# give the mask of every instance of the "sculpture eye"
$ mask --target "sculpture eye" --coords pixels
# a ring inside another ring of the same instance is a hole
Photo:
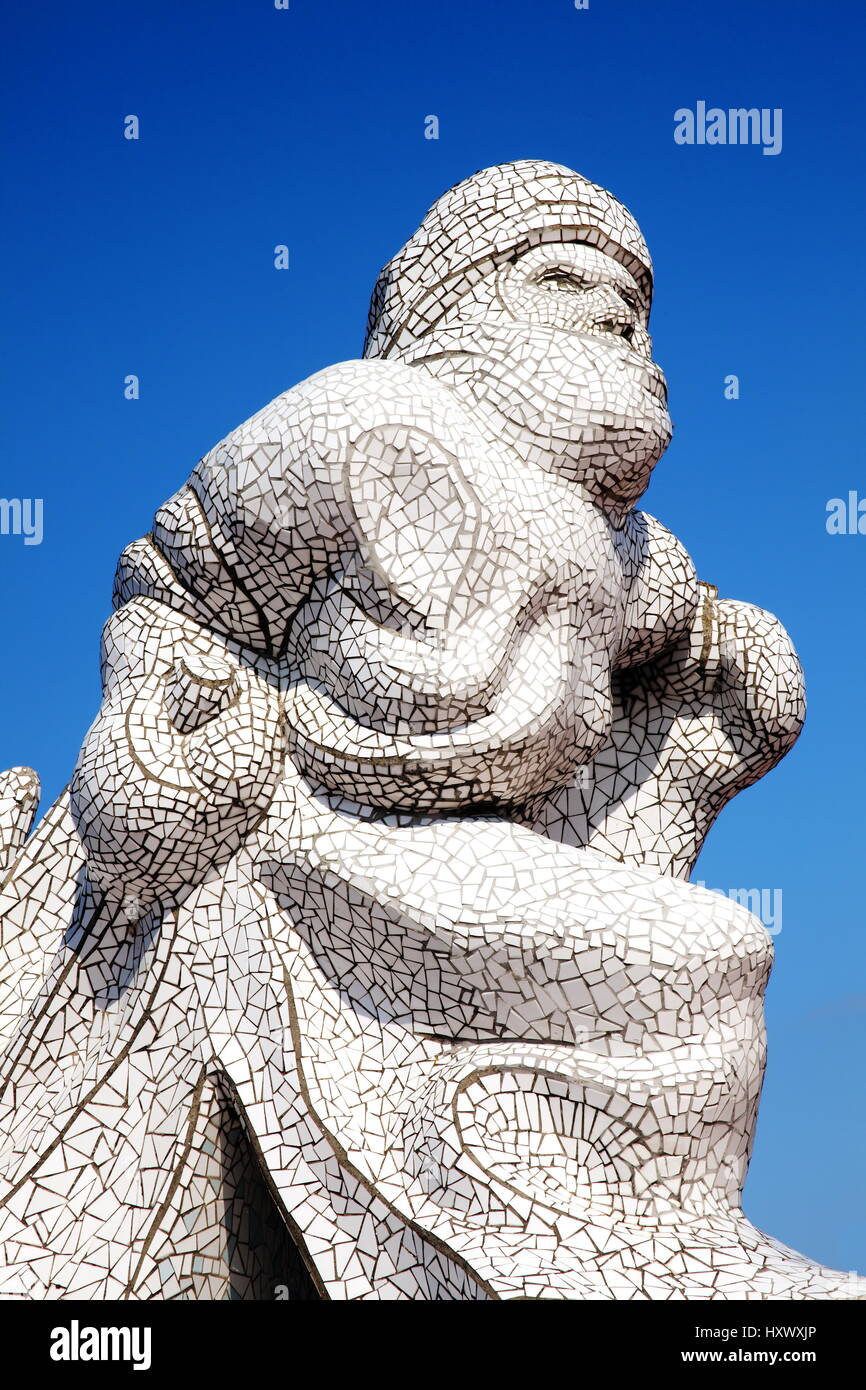
[[[575,272],[560,268],[554,268],[541,274],[538,278],[537,283],[545,288],[558,289],[563,289],[570,292],[579,292],[588,288],[586,280]]]
[[[637,313],[639,309],[639,305],[637,299],[633,293],[618,286],[616,291],[619,297],[633,312]]]

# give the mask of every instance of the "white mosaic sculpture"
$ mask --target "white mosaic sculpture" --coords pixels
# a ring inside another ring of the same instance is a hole
[[[764,926],[741,907],[686,882],[706,831],[725,802],[772,767],[796,739],[804,714],[800,667],[783,628],[759,608],[717,599],[670,532],[634,507],[670,438],[664,378],[650,356],[651,260],[633,218],[607,193],[564,167],[527,160],[484,171],[443,195],[376,283],[364,359],[328,368],[276,399],[214,448],[121,560],[102,655],[104,699],[65,794],[22,849],[35,798],[33,775],[15,768],[1,785],[3,1074],[1,1234],[5,1292],[39,1298],[625,1299],[862,1298],[864,1283],[820,1267],[754,1230],[739,1209],[765,1059],[762,996],[773,952]]]

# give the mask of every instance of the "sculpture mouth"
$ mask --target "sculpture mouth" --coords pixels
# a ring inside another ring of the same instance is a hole
[[[604,341],[611,345],[621,360],[622,369],[631,372],[636,372],[640,378],[640,385],[666,408],[668,401],[668,387],[666,379],[660,367],[650,358],[630,347],[624,340],[605,337]]]
[[[608,333],[581,333],[581,337],[594,343],[603,343],[623,370],[631,372],[637,371],[641,378],[641,383],[648,392],[666,406],[668,399],[668,386],[666,378],[660,366],[648,355],[632,346],[624,337]]]

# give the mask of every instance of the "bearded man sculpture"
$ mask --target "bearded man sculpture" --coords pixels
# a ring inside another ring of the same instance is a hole
[[[804,710],[800,667],[783,628],[759,608],[717,599],[675,537],[635,506],[670,439],[664,378],[650,356],[650,256],[632,216],[604,190],[557,164],[526,160],[480,172],[441,197],[375,285],[363,358],[326,369],[276,399],[210,451],[120,562],[102,653],[104,699],[65,794],[23,845],[34,780],[14,768],[0,797],[8,861],[3,892],[4,1131],[0,1225],[5,1287],[34,1298],[613,1299],[827,1299],[863,1296],[863,1285],[799,1256],[752,1228],[739,1208],[765,1061],[762,998],[772,953],[766,929],[742,907],[686,882],[707,830],[726,801],[773,766],[797,738]]]

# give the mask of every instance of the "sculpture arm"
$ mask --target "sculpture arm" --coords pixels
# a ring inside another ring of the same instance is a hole
[[[647,513],[632,511],[614,537],[627,588],[621,640],[616,666],[620,670],[644,664],[677,644],[692,629],[700,604],[699,586],[693,562],[681,542],[654,517]]]
[[[780,760],[796,741],[806,713],[802,671],[790,638],[776,618],[753,605],[716,598],[713,586],[701,585],[702,600],[690,634],[666,654],[647,665],[621,673],[614,683],[614,711],[609,741],[569,785],[551,797],[541,798],[527,809],[527,824],[555,840],[594,849],[622,862],[687,879],[711,825],[725,804],[738,792],[758,780]]]

